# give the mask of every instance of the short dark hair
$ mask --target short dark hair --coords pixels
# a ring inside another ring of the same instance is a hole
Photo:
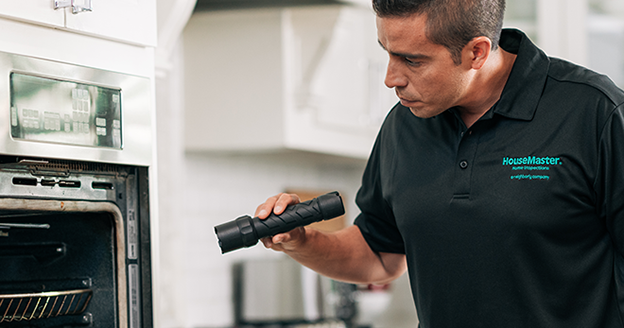
[[[409,16],[413,14],[423,14],[427,16],[426,35],[432,42],[445,46],[451,54],[453,61],[457,64],[461,64],[461,51],[468,42],[476,37],[485,36],[492,40],[492,51],[497,49],[502,27],[505,7],[505,0],[372,0],[374,10],[379,17],[404,16]]]

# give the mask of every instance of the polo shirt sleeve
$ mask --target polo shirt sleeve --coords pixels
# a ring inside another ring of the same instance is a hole
[[[597,206],[599,217],[605,219],[607,228],[615,246],[620,255],[624,257],[624,104],[620,104],[616,109],[608,120],[602,132],[598,150],[598,171],[596,177],[595,187],[597,198]]]
[[[388,129],[386,124],[384,124],[376,141],[362,178],[362,184],[356,196],[356,203],[361,211],[355,221],[355,223],[359,228],[364,238],[373,251],[404,254],[404,244],[403,239],[398,229],[391,207],[388,202],[384,197],[383,187],[384,179],[388,180],[388,176],[395,169],[392,167],[393,159],[393,146],[389,144],[384,136]]]

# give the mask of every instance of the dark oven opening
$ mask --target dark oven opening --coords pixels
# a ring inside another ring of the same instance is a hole
[[[100,322],[116,322],[116,305],[115,226],[114,217],[109,213],[39,213],[7,212],[0,210],[0,226],[3,236],[0,240],[0,260],[3,264],[0,268],[0,322],[6,325],[13,321],[15,326],[24,325],[17,322],[31,321],[26,325],[37,327],[76,325],[90,324],[94,315]],[[44,321],[38,319],[49,319]]]

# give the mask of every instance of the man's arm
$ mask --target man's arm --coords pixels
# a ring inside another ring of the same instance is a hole
[[[337,280],[355,283],[387,283],[397,278],[407,270],[405,255],[389,253],[376,253],[368,245],[357,226],[351,226],[339,231],[330,233],[323,232],[307,227],[297,228],[287,233],[275,235],[271,238],[261,239],[265,247],[284,252],[303,265],[308,267],[321,274]],[[298,196],[291,194],[280,194],[270,198],[256,210],[256,216],[264,220],[272,211],[276,214],[281,214],[288,205],[297,204],[299,200]]]

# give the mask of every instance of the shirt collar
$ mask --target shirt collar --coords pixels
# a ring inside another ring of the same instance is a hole
[[[534,45],[525,34],[518,30],[514,29],[504,29],[501,35],[499,46],[509,52],[517,54],[511,73],[503,90],[501,97],[496,105],[493,109],[494,114],[502,115],[509,118],[523,120],[531,120],[534,115],[542,93],[546,81],[550,61],[544,52]]]

